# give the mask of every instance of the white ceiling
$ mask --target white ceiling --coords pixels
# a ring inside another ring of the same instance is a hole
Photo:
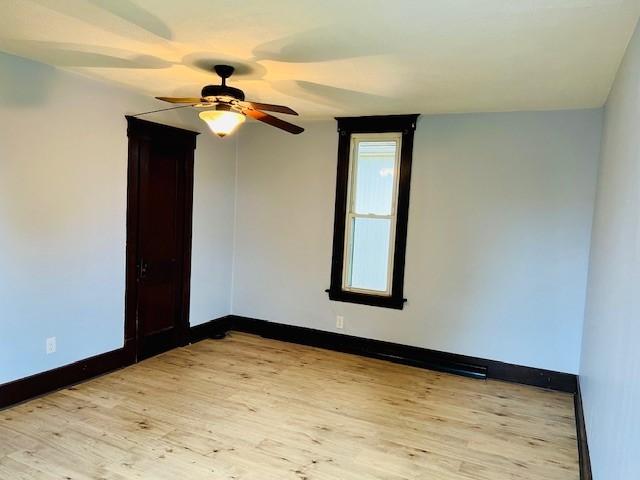
[[[640,0],[179,0],[0,0],[0,50],[138,89],[148,95],[198,95],[202,85],[219,82],[206,68],[223,61],[240,67],[240,73],[229,84],[244,89],[248,99],[288,105],[309,117],[371,114],[535,110],[602,106],[640,12]]]

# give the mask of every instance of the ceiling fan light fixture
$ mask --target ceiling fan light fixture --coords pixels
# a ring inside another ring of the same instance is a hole
[[[231,87],[226,84],[227,79],[234,73],[234,67],[226,65],[216,65],[215,70],[222,81],[220,85],[207,85],[202,89],[200,97],[156,97],[156,99],[175,104],[184,104],[176,108],[181,108],[185,106],[200,108],[214,107],[213,109],[201,112],[199,116],[217,136],[223,137],[231,133],[249,117],[292,134],[299,134],[303,132],[304,128],[281,119],[264,111],[269,111],[292,115],[299,115],[294,110],[286,106],[263,103],[259,102],[245,101],[245,96],[243,91],[237,88]]]
[[[222,138],[232,133],[240,125],[246,121],[246,116],[242,114],[229,109],[219,109],[202,111],[199,115],[199,118],[204,121],[213,133]]]

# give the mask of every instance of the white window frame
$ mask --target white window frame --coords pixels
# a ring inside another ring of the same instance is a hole
[[[386,132],[384,133],[361,133],[351,135],[349,162],[349,171],[346,214],[342,286],[343,291],[390,297],[392,293],[393,273],[394,266],[398,195],[401,159],[402,141],[402,132]],[[396,141],[396,147],[393,176],[394,180],[391,209],[389,215],[367,214],[359,214],[355,212],[355,196],[357,173],[357,155],[359,142],[374,142],[376,141],[385,142]],[[384,291],[350,287],[349,282],[352,271],[353,233],[354,223],[355,218],[365,218],[390,219],[389,248],[387,263],[387,289]]]

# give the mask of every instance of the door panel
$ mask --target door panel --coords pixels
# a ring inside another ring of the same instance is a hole
[[[129,118],[129,144],[130,172],[128,229],[134,229],[135,235],[128,235],[128,257],[133,256],[136,262],[128,261],[129,269],[135,263],[135,273],[127,272],[127,322],[135,321],[136,357],[143,358],[186,343],[188,328],[188,298],[190,263],[190,253],[193,168],[195,133]],[[133,177],[135,185],[130,185]],[[135,285],[130,285],[135,278]]]
[[[179,192],[184,181],[184,161],[182,153],[177,147],[160,140],[147,141],[140,155],[139,232],[138,242],[139,246],[138,261],[139,266],[138,327],[143,336],[143,342],[150,335],[176,327],[179,323],[180,273],[177,259],[182,248],[181,242],[182,236]]]

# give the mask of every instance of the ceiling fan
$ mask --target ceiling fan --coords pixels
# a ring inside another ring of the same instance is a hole
[[[226,81],[234,72],[234,67],[227,65],[215,65],[214,70],[222,80],[220,85],[206,85],[201,92],[201,97],[155,97],[160,100],[176,104],[184,104],[198,108],[213,108],[201,112],[199,116],[217,136],[223,137],[233,132],[238,126],[244,122],[247,116],[293,134],[298,134],[304,131],[303,128],[264,112],[267,111],[293,115],[299,115],[289,107],[248,101],[246,101],[243,90],[225,85]]]

